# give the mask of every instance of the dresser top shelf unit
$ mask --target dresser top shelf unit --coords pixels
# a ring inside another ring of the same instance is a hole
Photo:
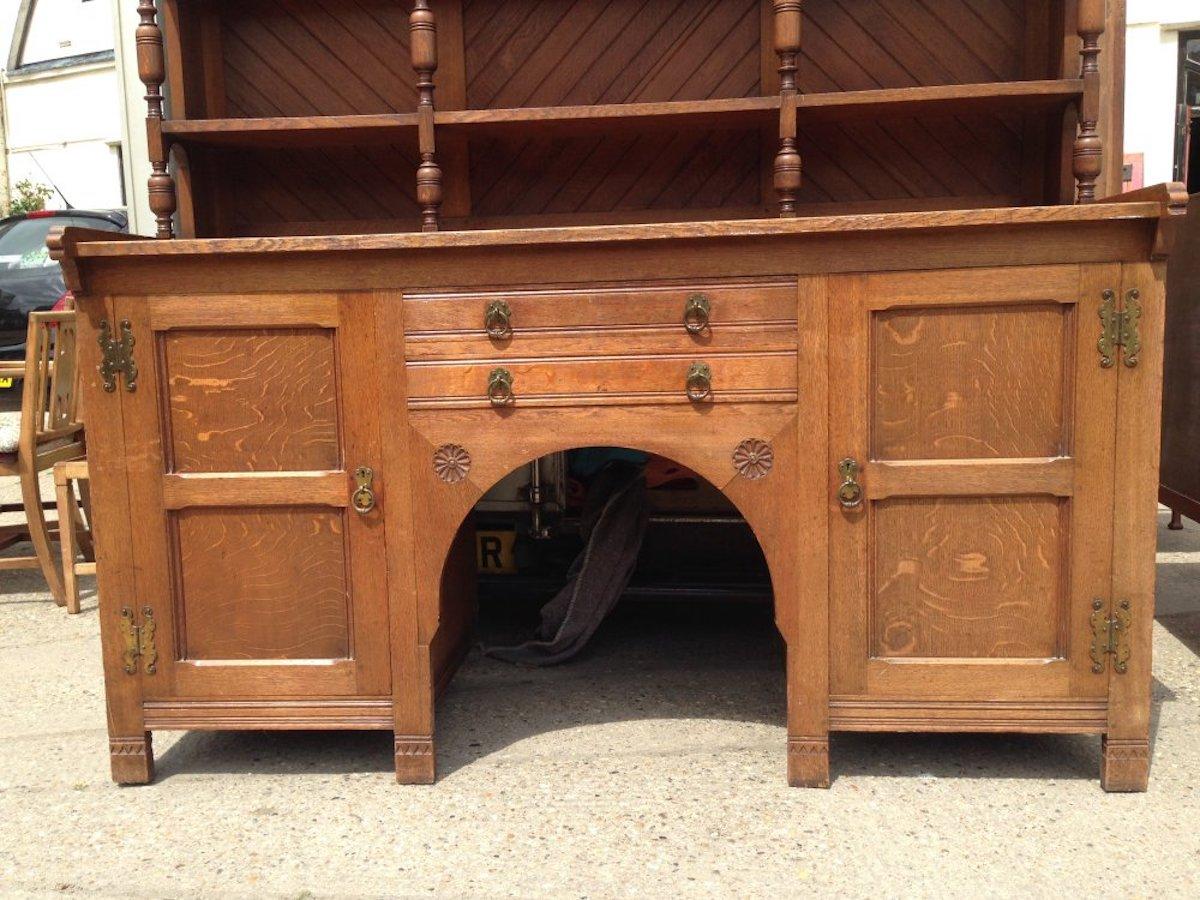
[[[870,20],[826,0],[729,0],[661,6],[628,0],[548,6],[538,0],[367,0],[346,9],[277,0],[141,0],[140,47],[156,49],[140,66],[151,99],[150,128],[160,235],[175,234],[175,195],[180,195],[179,235],[225,237],[719,220],[866,212],[1067,204],[1115,192],[1111,161],[1120,157],[1111,113],[1119,104],[1119,73],[1100,68],[1103,0],[1080,0],[1077,16],[1052,0],[1013,5],[1005,0],[883,0]]]

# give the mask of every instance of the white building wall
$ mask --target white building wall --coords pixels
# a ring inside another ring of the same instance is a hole
[[[114,0],[38,0],[32,9],[18,66],[4,75],[4,111],[8,156],[8,182],[10,187],[25,178],[60,191],[46,204],[52,208],[120,208],[125,206],[122,142],[125,119],[120,76],[115,60],[85,61],[67,67],[45,66],[26,72],[28,66],[114,51]],[[18,0],[0,0],[0,39],[6,57],[16,23]]]
[[[1200,29],[1200,0],[1127,0],[1126,106],[1125,111],[1125,151],[1127,155],[1141,153],[1144,158],[1144,184],[1151,185],[1172,180],[1173,170],[1180,31]]]
[[[11,79],[6,88],[10,185],[15,185],[24,178],[54,187],[62,193],[46,204],[52,208],[119,208],[124,206],[120,145],[122,117],[117,71],[113,62],[85,70],[41,73]]]
[[[146,113],[145,88],[138,76],[136,56],[135,30],[139,21],[137,10],[138,0],[107,0],[113,5],[117,69],[119,76],[118,100],[123,110],[121,128],[125,150],[125,168],[130,233],[149,235],[155,234],[155,220],[149,208],[148,185],[150,170],[145,120]]]

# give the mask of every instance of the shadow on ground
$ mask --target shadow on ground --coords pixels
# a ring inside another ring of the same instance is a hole
[[[770,606],[748,605],[628,603],[616,610],[581,657],[563,666],[538,670],[517,668],[473,652],[437,705],[438,777],[446,777],[532,737],[603,724],[637,721],[719,720],[770,726],[773,730],[753,736],[754,744],[778,752],[782,778],[785,698],[783,645],[773,625]],[[1100,739],[1083,735],[904,734],[836,734],[831,746],[834,775],[956,778],[1094,779],[1099,776]],[[186,734],[160,757],[159,777],[203,773],[330,773],[389,772],[393,764],[390,732],[197,733]],[[642,745],[637,751],[653,757],[658,747]],[[1167,692],[1156,689],[1156,710]],[[495,633],[498,623],[491,621],[482,630]]]

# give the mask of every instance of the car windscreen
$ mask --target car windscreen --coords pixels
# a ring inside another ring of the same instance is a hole
[[[0,234],[0,271],[20,271],[45,268],[57,265],[50,259],[46,239],[51,229],[56,227],[75,226],[117,231],[117,225],[103,219],[87,217],[56,216],[41,218],[18,220]]]

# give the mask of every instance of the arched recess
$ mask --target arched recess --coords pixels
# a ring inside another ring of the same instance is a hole
[[[412,487],[414,560],[410,610],[395,610],[404,619],[397,632],[409,647],[397,647],[398,670],[392,676],[420,686],[418,703],[401,704],[397,691],[398,777],[413,768],[412,780],[432,779],[434,703],[439,681],[447,679],[458,659],[464,623],[456,615],[455,591],[466,587],[457,577],[473,577],[473,550],[466,524],[469,512],[490,487],[513,470],[549,453],[589,446],[619,446],[665,456],[693,470],[722,492],[739,509],[762,547],[772,581],[776,624],[787,646],[789,779],[795,783],[827,783],[827,703],[805,703],[799,685],[809,683],[818,695],[827,690],[827,635],[825,631],[825,573],[799,571],[804,506],[816,503],[824,510],[825,497],[802,496],[797,412],[793,404],[714,404],[705,406],[479,409],[414,411],[410,414],[409,459]],[[734,454],[746,441],[760,441],[770,446],[771,470],[763,477],[751,478],[739,470]],[[428,771],[400,756],[402,750],[416,756],[428,745]],[[816,628],[801,628],[801,622],[815,613]],[[825,460],[809,460],[805,463],[823,467]]]

